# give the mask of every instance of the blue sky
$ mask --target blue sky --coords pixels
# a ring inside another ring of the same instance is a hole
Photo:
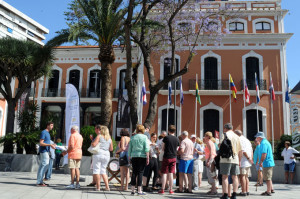
[[[22,12],[35,20],[50,30],[50,33],[46,37],[46,41],[51,38],[55,36],[55,32],[63,28],[67,27],[64,17],[64,11],[66,11],[69,3],[72,1],[70,0],[3,0]],[[290,33],[294,33],[294,35],[289,41],[287,47],[287,58],[288,74],[289,78],[290,88],[293,88],[300,80],[300,64],[297,58],[300,57],[299,43],[300,45],[300,26],[298,20],[300,17],[299,6],[300,8],[300,0],[282,0],[282,9],[288,9],[289,11],[285,18],[285,32]]]

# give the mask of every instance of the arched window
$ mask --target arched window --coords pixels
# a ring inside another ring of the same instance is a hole
[[[218,62],[217,58],[213,57],[206,57],[204,61],[204,84],[205,90],[217,90],[218,88]]]
[[[164,79],[168,77],[168,76],[172,74],[171,62],[171,58],[168,57],[164,59],[164,64],[163,77]],[[175,58],[175,73],[179,71],[180,69],[179,63],[179,59],[177,58]],[[172,83],[172,89],[175,88],[175,84],[173,80]],[[166,85],[162,88],[165,89],[169,88],[168,87],[168,85]],[[178,86],[179,86],[177,83],[176,87],[179,88]]]
[[[232,31],[244,31],[244,24],[240,22],[233,22],[229,24],[229,30]]]
[[[89,97],[100,97],[101,87],[101,70],[91,70],[90,73],[89,79],[90,77],[89,86]]]
[[[80,71],[76,69],[75,70],[71,70],[69,73],[69,83],[73,84],[77,89],[78,90],[79,90],[80,76]]]
[[[203,111],[204,119],[204,126],[203,133],[206,134],[204,133],[208,131],[212,132],[215,137],[215,131],[220,131],[219,122],[219,111],[214,109],[208,109]]]
[[[267,22],[257,22],[255,25],[256,30],[258,31],[271,30],[271,24]]]
[[[255,73],[256,73],[259,83],[260,86],[260,83],[259,59],[255,57],[249,57],[247,58],[246,59],[246,79],[247,85],[250,91],[251,90],[255,90],[256,85],[255,78]]]
[[[57,70],[52,70],[52,75],[48,82],[48,91],[47,96],[50,97],[56,97],[58,93],[59,83],[59,71]]]
[[[247,137],[250,141],[254,141],[255,139],[255,137],[254,137],[257,133],[258,131],[257,126],[257,111],[256,109],[246,110],[246,119],[247,133]],[[259,124],[259,131],[263,131],[263,128],[262,111],[259,110],[258,112]]]
[[[167,124],[168,126],[170,125],[176,125],[176,129],[179,129],[177,128],[179,124],[177,122],[178,112],[176,109],[176,124],[175,124],[174,117],[174,113],[175,113],[173,108],[169,108],[169,112],[168,121],[167,123],[167,113],[168,109],[163,109],[162,112],[161,123],[162,121],[161,126],[161,132],[167,130]],[[176,133],[175,135],[177,135]]]

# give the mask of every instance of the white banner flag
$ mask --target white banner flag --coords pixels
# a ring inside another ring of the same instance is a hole
[[[80,112],[79,97],[78,92],[75,86],[71,84],[67,83],[69,84],[66,84],[66,99],[65,118],[65,124],[66,146],[68,146],[68,142],[71,134],[71,127],[75,125],[78,126],[80,132]],[[66,154],[64,157],[64,161],[63,165],[68,164],[68,157]]]

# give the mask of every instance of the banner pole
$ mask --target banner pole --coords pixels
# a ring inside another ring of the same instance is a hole
[[[231,102],[231,94],[230,90],[231,92],[230,79],[230,73],[229,75],[229,95],[230,109],[230,122],[232,125],[232,115]]]
[[[270,93],[270,97],[271,107],[271,114],[272,128],[272,148],[274,152],[274,130],[273,115],[273,102],[272,93]],[[271,73],[270,71],[270,80],[272,80]],[[273,84],[273,88],[274,90],[274,86]],[[271,85],[271,82],[270,83]]]
[[[195,97],[195,137],[197,134],[197,94]],[[196,85],[198,82],[198,76],[196,73]]]

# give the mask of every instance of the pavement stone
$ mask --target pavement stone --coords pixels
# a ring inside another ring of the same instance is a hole
[[[0,199],[76,199],[138,199],[142,198],[147,199],[163,199],[168,198],[183,199],[198,198],[202,199],[209,198],[221,198],[221,193],[216,196],[210,196],[205,193],[210,189],[206,179],[203,181],[203,185],[198,191],[194,191],[194,194],[179,194],[169,195],[167,191],[163,196],[156,193],[150,193],[143,197],[137,196],[131,196],[129,192],[119,192],[114,185],[115,182],[110,183],[111,191],[109,192],[105,191],[95,192],[94,188],[85,186],[92,181],[92,176],[82,176],[85,180],[85,182],[81,182],[81,189],[77,190],[69,190],[65,188],[70,182],[70,175],[66,174],[53,174],[51,180],[46,182],[51,186],[47,187],[36,187],[36,173],[22,172],[0,172]],[[281,199],[288,198],[286,199],[300,198],[300,185],[274,184],[274,189],[276,193],[267,198]],[[250,182],[250,196],[237,198],[265,198],[259,195],[266,190],[266,185],[259,187],[257,193],[255,190],[254,182]],[[221,187],[220,186],[219,192],[221,192]],[[104,187],[103,183],[101,187]]]

